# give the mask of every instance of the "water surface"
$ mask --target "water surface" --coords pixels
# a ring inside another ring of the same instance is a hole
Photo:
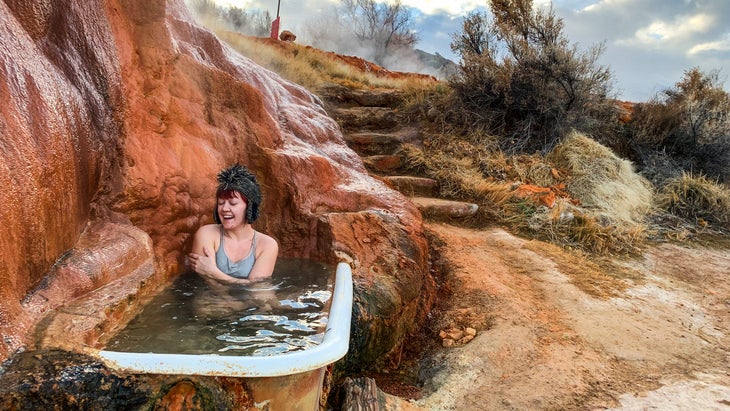
[[[105,349],[112,351],[263,356],[305,349],[322,342],[333,288],[334,267],[312,261],[279,258],[271,279],[246,286],[210,285],[193,272],[183,273],[168,287],[145,306],[138,316],[134,319],[108,343]]]

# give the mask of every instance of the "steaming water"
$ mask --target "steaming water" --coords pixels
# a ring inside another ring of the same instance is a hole
[[[108,343],[106,349],[116,351],[165,353],[264,356],[305,349],[318,344],[323,340],[332,293],[334,274],[334,268],[323,264],[305,260],[278,259],[271,281],[258,282],[249,286],[210,286],[195,273],[189,272],[182,274],[166,289],[145,306],[142,312]]]

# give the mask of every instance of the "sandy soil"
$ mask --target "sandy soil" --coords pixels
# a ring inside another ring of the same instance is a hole
[[[437,223],[428,223],[433,247],[438,248],[446,274],[441,280],[443,297],[440,315],[431,321],[430,338],[437,341],[440,328],[473,326],[479,332],[474,340],[464,345],[437,350],[423,365],[421,377],[426,383],[417,399],[389,398],[391,409],[422,410],[730,410],[730,250],[662,244],[648,249],[642,257],[593,261],[577,252],[567,252],[548,244],[518,238],[501,229],[473,230]]]

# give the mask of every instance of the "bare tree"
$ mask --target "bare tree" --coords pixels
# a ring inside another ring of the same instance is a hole
[[[269,35],[272,18],[268,11],[250,11],[234,6],[220,6],[213,0],[186,0],[187,6],[198,16],[220,20],[228,24],[232,30],[247,35],[264,37]]]
[[[399,48],[411,48],[419,41],[419,36],[413,25],[412,17],[408,9],[402,5],[401,0],[391,0],[383,3],[372,0],[343,0],[341,6],[341,13],[344,17],[343,22],[352,32],[362,47],[371,47],[374,51],[374,59],[376,63],[382,64],[384,57],[390,52]]]
[[[189,9],[198,15],[210,16],[213,17],[219,15],[220,10],[214,0],[186,0],[185,2]]]
[[[262,37],[269,36],[273,19],[272,15],[271,15],[268,10],[265,11],[255,11],[250,13],[249,24],[246,34]]]

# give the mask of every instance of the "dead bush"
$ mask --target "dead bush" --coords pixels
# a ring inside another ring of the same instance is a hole
[[[501,150],[510,153],[548,152],[571,129],[576,128],[609,138],[618,123],[619,111],[610,97],[611,72],[597,63],[604,48],[600,44],[583,53],[563,35],[563,23],[551,10],[533,9],[531,0],[490,1],[491,15],[476,12],[469,15],[464,21],[461,33],[455,33],[451,48],[462,57],[458,73],[450,82],[453,92],[444,104],[441,113],[446,125],[468,129],[479,127],[498,137]]]
[[[676,178],[682,174],[682,166],[669,154],[666,151],[646,146],[636,146],[634,152],[633,156],[637,164],[640,168],[640,174],[649,180],[654,187],[660,187],[666,184],[669,179]]]
[[[701,170],[703,174],[722,183],[730,184],[730,141],[724,143],[716,143],[703,145],[698,148],[694,157],[696,159],[694,170]]]
[[[695,68],[685,72],[683,79],[672,88],[667,89],[647,103],[642,103],[635,106],[631,120],[627,125],[627,130],[630,134],[634,151],[642,169],[649,169],[646,173],[662,180],[668,175],[657,175],[656,172],[671,171],[666,168],[657,169],[652,161],[666,157],[665,165],[677,165],[684,171],[697,171],[722,181],[730,181],[730,133],[730,95],[723,88],[717,71],[705,73]],[[651,151],[659,153],[652,156]]]

